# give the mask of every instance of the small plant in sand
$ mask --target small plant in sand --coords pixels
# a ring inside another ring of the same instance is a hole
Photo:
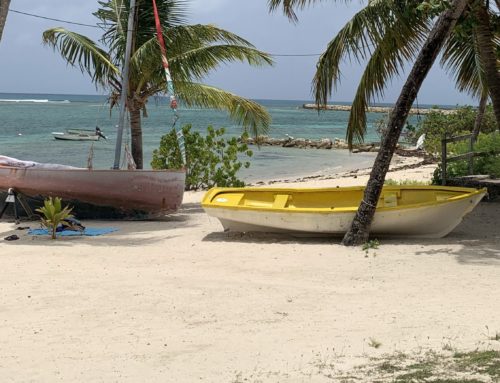
[[[69,206],[62,207],[61,198],[57,197],[53,199],[50,197],[44,201],[44,206],[35,210],[42,214],[41,219],[41,224],[48,229],[50,235],[52,239],[56,239],[56,234],[57,228],[60,224],[68,226],[68,224],[65,220],[73,217],[71,214],[72,208],[67,207]]]
[[[373,239],[368,241],[363,244],[362,249],[365,253],[365,257],[368,257],[369,250],[372,249],[378,249],[380,244],[380,243],[377,239]],[[374,254],[375,256],[375,253]]]

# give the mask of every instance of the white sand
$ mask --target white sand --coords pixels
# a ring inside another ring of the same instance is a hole
[[[0,382],[316,382],[331,381],[323,366],[348,366],[383,353],[452,347],[469,350],[479,347],[498,347],[499,343],[488,338],[500,331],[500,203],[482,203],[446,238],[435,240],[383,240],[378,250],[370,250],[367,257],[360,248],[346,248],[338,244],[340,239],[301,239],[253,234],[233,235],[224,234],[218,221],[205,215],[199,204],[202,193],[186,193],[185,203],[179,213],[162,222],[83,222],[90,227],[115,226],[118,232],[100,237],[68,238],[55,240],[29,236],[10,223],[0,222],[1,305],[0,310]],[[388,179],[429,179],[434,166],[390,173]],[[366,174],[357,177],[313,181],[300,185],[317,186],[360,184],[366,183]],[[20,235],[21,240],[8,242],[2,238],[13,233]],[[369,346],[371,338],[383,344],[377,349]]]

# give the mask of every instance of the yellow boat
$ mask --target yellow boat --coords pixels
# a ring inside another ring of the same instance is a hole
[[[208,215],[218,218],[226,231],[247,232],[255,231],[277,233],[343,235],[349,228],[363,196],[364,187],[321,188],[259,188],[212,188],[205,195],[202,201],[202,205]],[[452,231],[486,194],[486,189],[479,190],[470,188],[438,186],[385,186],[378,201],[375,215],[370,231],[372,235],[383,236],[437,238],[443,237]]]

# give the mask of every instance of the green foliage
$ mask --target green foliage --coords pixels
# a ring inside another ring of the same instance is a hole
[[[473,174],[488,174],[494,177],[500,177],[500,134],[497,132],[487,134],[480,134],[477,141],[474,145],[474,152],[483,153],[482,157],[475,157],[473,161]],[[447,167],[447,177],[451,178],[456,177],[464,176],[468,174],[468,160],[460,160],[462,161],[450,162]],[[448,152],[452,155],[457,155],[469,152],[469,141],[456,142],[448,145]],[[442,168],[440,163],[434,173],[433,183],[437,184],[441,183],[442,175]]]
[[[473,129],[477,113],[476,109],[470,106],[459,107],[455,113],[447,114],[437,111],[433,111],[426,115],[420,124],[415,135],[417,138],[422,134],[426,134],[425,144],[425,150],[430,154],[440,155],[441,151],[441,140],[446,135],[453,136],[470,133]],[[496,122],[492,106],[487,106],[480,129],[481,133],[489,133],[495,131],[496,127]]]
[[[450,7],[449,1],[445,0],[427,0],[429,1],[424,1],[420,4],[417,7],[418,10],[423,12],[431,16],[435,16],[439,14],[445,10]]]
[[[56,231],[59,224],[69,226],[64,220],[68,218],[72,218],[71,211],[73,210],[66,205],[63,209],[61,202],[61,198],[57,197],[53,199],[50,197],[44,201],[44,206],[35,210],[42,214],[41,220],[42,226],[45,226],[49,230],[52,239],[56,239]]]
[[[371,249],[378,249],[380,242],[376,239],[372,240],[370,240],[363,244],[362,249],[365,251]]]
[[[375,239],[365,242],[362,246],[362,249],[365,253],[365,258],[368,257],[369,251],[370,249],[374,250],[378,249],[380,244],[379,240]],[[374,256],[376,255],[374,252]]]
[[[225,133],[225,128],[215,129],[210,125],[207,129],[207,135],[203,136],[198,132],[191,132],[191,125],[187,125],[182,128],[184,136],[186,152],[187,169],[185,190],[192,190],[205,189],[215,186],[232,187],[239,187],[244,186],[244,182],[238,179],[236,174],[242,167],[248,168],[251,162],[240,162],[237,154],[243,154],[250,157],[254,154],[245,143],[239,142],[235,136],[226,140],[222,137]],[[173,130],[162,137],[159,148],[153,151],[152,169],[182,168],[182,162],[175,131]]]
[[[410,180],[409,179],[399,180],[387,179],[384,181],[384,185],[391,186],[411,185],[428,185],[431,183],[426,181]]]

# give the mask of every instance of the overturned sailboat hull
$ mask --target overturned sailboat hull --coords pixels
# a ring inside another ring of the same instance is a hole
[[[81,218],[117,218],[140,219],[156,218],[177,211],[182,202],[185,182],[185,170],[106,170],[72,169],[54,169],[24,168],[0,166],[0,191],[6,192],[10,188],[34,201],[41,200],[50,196],[59,197],[74,207],[74,213]],[[83,205],[79,211],[79,204]]]

